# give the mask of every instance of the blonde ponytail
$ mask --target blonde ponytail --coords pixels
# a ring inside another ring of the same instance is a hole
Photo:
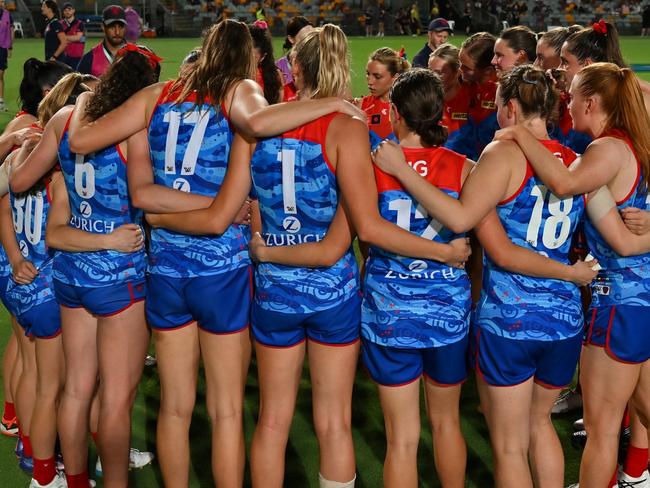
[[[86,76],[79,73],[69,73],[59,80],[56,84],[41,101],[38,108],[38,115],[39,123],[43,128],[54,114],[64,106],[71,103],[68,99],[85,91],[90,91],[83,83],[87,80]]]
[[[324,98],[334,96],[344,96],[350,92],[350,65],[347,38],[340,28],[332,24],[325,24],[322,28],[315,29],[305,36],[295,47],[296,61],[300,67],[305,88],[311,92],[312,98]]]

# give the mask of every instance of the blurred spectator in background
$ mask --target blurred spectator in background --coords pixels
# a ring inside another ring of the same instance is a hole
[[[641,35],[644,36],[648,36],[650,33],[650,3],[647,3],[643,9],[642,12],[642,28]]]
[[[120,6],[116,5],[110,5],[104,9],[102,27],[104,34],[104,40],[84,55],[77,68],[80,73],[89,74],[99,77],[108,69],[116,53],[125,43],[126,18],[124,9]]]
[[[76,10],[71,2],[65,2],[62,7],[63,20],[61,22],[62,27],[66,37],[67,43],[64,53],[61,57],[60,61],[68,65],[75,71],[84,53],[85,37],[85,28],[84,23],[75,17]]]
[[[66,37],[61,23],[59,19],[60,15],[59,6],[55,0],[45,0],[41,5],[41,12],[46,19],[46,25],[43,33],[45,48],[45,60],[58,60],[63,53],[67,43]]]
[[[428,38],[427,42],[424,46],[413,58],[412,66],[426,68],[428,64],[429,57],[433,51],[446,42],[449,37],[453,32],[447,20],[442,18],[436,18],[429,23],[428,30]]]
[[[14,36],[13,24],[11,16],[8,10],[5,9],[5,0],[0,0],[0,111],[5,111],[6,109],[4,99],[4,72],[8,66],[8,59],[11,54]]]
[[[131,6],[127,6],[124,10],[125,15],[126,23],[125,37],[128,42],[136,43],[140,37],[142,33],[143,25],[143,21],[136,10]]]
[[[420,35],[421,31],[421,25],[419,9],[417,3],[413,3],[410,11],[411,31],[412,35]]]

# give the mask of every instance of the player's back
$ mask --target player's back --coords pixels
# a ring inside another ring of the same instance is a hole
[[[500,267],[486,254],[484,261],[483,289],[477,315],[479,325],[488,328],[491,332],[515,339],[555,340],[574,336],[581,326],[582,314],[578,288],[574,284],[560,280],[535,277],[513,273]],[[496,210],[506,233],[514,244],[544,255],[561,263],[568,264],[573,234],[584,215],[585,201],[583,194],[561,199],[549,190],[535,174],[531,165],[526,161],[526,173],[519,189],[510,198],[499,203]],[[575,159],[575,153],[553,140],[541,140],[542,144],[568,167]],[[523,315],[531,312],[535,314],[522,320]]]
[[[224,107],[206,100],[197,103],[196,94],[192,92],[185,100],[179,101],[180,89],[172,90],[172,81],[165,85],[152,115],[148,130],[148,135],[155,183],[181,191],[214,197],[220,189],[226,173],[233,135]],[[212,275],[249,265],[247,246],[250,232],[247,226],[231,225],[221,236],[190,236],[163,229],[154,229],[151,235],[150,272],[173,277],[190,277]]]
[[[262,219],[262,234],[268,246],[291,245],[319,241],[323,239],[335,215],[339,201],[335,172],[330,163],[325,150],[325,140],[329,125],[336,114],[331,114],[277,137],[260,140],[251,160],[251,170],[254,187],[258,197]],[[258,267],[256,275],[257,284],[256,297],[259,304],[278,310],[316,311],[330,308],[344,301],[358,291],[358,273],[356,261],[351,249],[333,267],[313,269],[294,268],[262,262]]]
[[[601,306],[619,304],[649,306],[650,300],[650,253],[624,257],[615,252],[607,243],[590,220],[586,220],[584,228],[588,246],[591,253],[599,262],[602,269],[592,287],[592,306]],[[650,197],[645,187],[647,176],[642,174],[641,166],[633,146],[628,136],[621,131],[613,130],[605,133],[600,137],[613,137],[623,140],[630,148],[636,159],[636,179],[629,192],[624,199],[616,202],[619,211],[629,207],[633,207],[645,210],[650,210]]]
[[[47,247],[45,243],[45,237],[47,218],[50,207],[49,191],[48,186],[52,175],[48,175],[32,187],[29,191],[18,194],[10,191],[9,196],[15,234],[20,251],[25,260],[31,262],[38,272],[31,284],[19,285],[9,279],[7,295],[12,305],[12,313],[19,315],[25,312],[34,306],[49,300],[53,299],[52,282],[52,262],[54,255],[54,250]]]
[[[469,280],[465,270],[456,269],[437,261],[412,258],[398,255],[373,246],[370,251],[365,270],[363,317],[364,337],[374,336],[373,342],[379,342],[385,345],[399,347],[403,338],[397,337],[400,328],[409,327],[411,322],[421,329],[409,339],[410,346],[431,347],[457,341],[467,333],[468,316],[470,308],[470,295]],[[395,179],[375,167],[375,176],[377,183],[379,211],[383,218],[414,234],[435,242],[446,243],[463,236],[453,232],[428,215],[426,211]],[[462,173],[466,158],[445,148],[403,148],[406,159],[410,166],[430,183],[454,199],[459,197],[462,184]],[[428,324],[424,329],[416,324]],[[391,323],[398,322],[399,326]]]
[[[109,234],[124,224],[142,224],[142,212],[132,206],[129,200],[126,170],[126,159],[116,144],[84,156],[73,153],[70,149],[68,131],[66,126],[59,145],[58,156],[68,195],[70,210],[70,226],[83,231],[95,234]],[[111,249],[85,253],[58,251],[54,266],[55,279],[70,285],[96,287],[143,276],[146,264],[145,250],[125,254]]]

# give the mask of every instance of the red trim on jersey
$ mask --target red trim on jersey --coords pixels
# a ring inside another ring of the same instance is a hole
[[[151,126],[151,120],[152,120],[157,107],[165,101],[170,93],[171,86],[172,86],[175,80],[170,80],[164,84],[160,94],[155,104],[148,122],[147,127]]]
[[[50,186],[51,178],[45,185],[46,197],[48,201],[48,203],[52,204],[52,199],[50,191]]]
[[[414,148],[402,147],[402,150],[409,165],[425,179],[436,187],[460,193],[462,185],[462,173],[466,158],[462,155],[443,147],[421,148]],[[405,190],[400,182],[374,165],[377,188],[378,192],[394,190]],[[426,174],[421,173],[426,169]]]
[[[561,156],[561,160],[567,168],[574,162],[577,157],[575,153],[571,149],[561,145],[558,141],[550,139],[538,140],[545,148],[555,155],[559,153]],[[518,189],[509,197],[496,204],[499,206],[506,205],[515,199],[523,190],[530,178],[535,176],[536,174],[531,164],[526,159],[526,172],[522,182]]]
[[[115,145],[116,149],[117,152],[120,157],[120,158],[125,166],[127,163],[127,159],[125,155],[123,153],[119,143]]]
[[[74,108],[70,111],[70,115],[69,115],[64,127],[64,129],[62,132],[58,142],[59,142],[59,146],[60,145],[66,132],[68,131],[72,116],[73,116],[74,112]]]
[[[640,162],[633,145],[628,135],[623,131],[619,129],[609,129],[599,136],[598,139],[605,137],[610,137],[614,138],[619,139],[626,143],[631,151],[637,163],[637,173],[634,184],[631,189],[625,197],[621,200],[616,202],[617,206],[622,204],[626,202],[632,195],[636,189],[641,177],[641,167]]]
[[[337,173],[327,154],[326,147],[326,138],[329,126],[334,118],[340,114],[338,113],[331,113],[299,127],[284,133],[281,137],[284,138],[291,138],[315,143],[320,145],[322,154],[325,162],[334,175]]]

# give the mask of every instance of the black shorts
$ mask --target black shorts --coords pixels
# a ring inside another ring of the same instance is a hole
[[[8,63],[7,64],[8,56],[8,49],[6,48],[0,48],[0,70],[4,71],[5,70],[7,69]]]

